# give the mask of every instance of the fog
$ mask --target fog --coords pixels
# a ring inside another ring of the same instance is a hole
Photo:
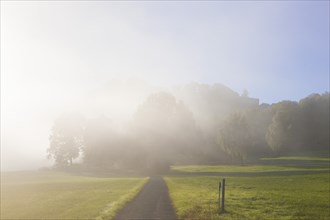
[[[88,93],[82,90],[80,95],[72,94],[68,91],[58,91],[60,94],[55,94],[45,88],[34,93],[33,88],[29,89],[28,86],[24,86],[27,93],[17,94],[17,96],[4,93],[2,100],[3,106],[1,118],[2,134],[1,142],[2,148],[2,169],[9,170],[38,168],[50,165],[50,161],[46,160],[46,150],[49,145],[48,138],[54,121],[63,114],[73,112],[77,114],[82,114],[87,117],[97,117],[101,115],[105,115],[109,117],[119,126],[127,123],[138,106],[150,93],[159,89],[149,86],[142,81],[132,79],[124,82],[117,80],[110,81],[95,89],[91,89]],[[37,94],[41,92],[44,94]]]
[[[308,2],[287,3],[273,2],[245,3],[209,2],[72,2],[1,2],[1,170],[35,169],[55,164],[53,160],[46,160],[47,150],[50,145],[49,136],[56,120],[66,114],[81,115],[86,121],[105,116],[120,134],[119,145],[132,147],[136,141],[144,148],[159,142],[159,148],[166,145],[177,146],[192,146],[188,150],[182,147],[181,152],[193,151],[184,160],[180,154],[169,152],[178,156],[173,162],[198,162],[196,154],[208,158],[215,152],[202,147],[217,148],[220,160],[230,155],[221,146],[225,139],[219,140],[219,133],[226,133],[222,127],[236,110],[243,111],[259,108],[261,103],[275,103],[285,100],[298,101],[313,93],[323,94],[329,90],[329,50],[329,21],[328,2],[320,2],[314,5]],[[185,120],[177,119],[168,128],[158,132],[172,131],[171,135],[175,134],[170,143],[158,141],[166,134],[144,143],[136,130],[144,132],[139,126],[148,124],[153,119],[136,120],[143,106],[148,106],[148,98],[160,92],[170,95],[174,108],[185,113]],[[266,129],[256,135],[264,138],[259,141],[266,154],[275,143],[266,142],[265,134],[276,112],[274,112],[262,123]],[[245,89],[249,90],[249,96],[257,98],[258,104],[248,105],[241,93]],[[193,145],[187,142],[193,132],[198,139]],[[192,133],[180,133],[187,122]],[[328,140],[326,135],[320,135],[323,144]]]

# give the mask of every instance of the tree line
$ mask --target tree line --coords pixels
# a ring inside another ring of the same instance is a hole
[[[298,102],[290,101],[283,101],[271,105],[255,103],[254,99],[248,98],[245,91],[241,96],[226,87],[218,84],[212,86],[194,83],[168,92],[160,92],[152,94],[141,104],[127,124],[123,125],[115,124],[107,115],[101,115],[96,118],[85,118],[81,115],[76,113],[68,113],[55,120],[49,139],[50,144],[47,150],[48,157],[54,159],[55,166],[63,168],[71,166],[74,159],[80,158],[81,162],[87,169],[104,170],[112,170],[116,169],[137,171],[158,172],[165,172],[171,164],[205,164],[242,163],[262,157],[271,156],[287,155],[297,152],[324,152],[329,154],[329,93],[309,95]]]

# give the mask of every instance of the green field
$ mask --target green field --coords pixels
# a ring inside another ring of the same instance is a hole
[[[263,159],[259,165],[241,166],[173,166],[171,174],[165,177],[176,212],[179,219],[268,219],[330,219],[330,189],[329,158],[316,158],[286,157],[284,158],[271,158]],[[120,178],[90,177],[50,171],[28,171],[24,172],[7,172],[1,173],[1,219],[111,219],[121,207],[133,198],[147,180],[147,178]],[[218,183],[224,176],[226,180],[226,212],[218,215]]]
[[[321,171],[328,170],[328,168],[308,168],[310,169],[295,167],[277,166],[271,165],[273,166],[261,165],[253,165],[249,166],[173,166],[172,169],[174,171],[179,171],[191,173],[213,173],[211,172],[218,173],[225,173],[243,172],[254,173],[275,172],[298,171]]]
[[[1,219],[111,219],[120,208],[136,194],[147,180],[147,178],[104,178],[77,176],[64,173],[45,171],[27,171],[25,172],[9,172],[1,173]]]
[[[285,157],[269,158],[263,158],[260,160],[293,160],[298,161],[296,160],[311,161],[330,161],[330,158],[326,157],[312,157],[296,156],[289,156],[291,157],[287,156],[289,157]]]
[[[273,162],[278,161],[279,166],[273,165],[235,166],[176,166],[172,167],[173,173],[165,178],[169,188],[171,198],[176,209],[177,215],[180,219],[330,219],[330,187],[329,160],[319,159],[323,163],[316,167],[308,167],[311,161],[305,159],[305,163],[301,163],[301,159],[291,158],[283,158],[286,161],[290,160],[290,166],[284,166],[281,162],[281,158],[276,158]],[[223,177],[226,177],[226,212],[222,214],[218,214],[218,183]]]

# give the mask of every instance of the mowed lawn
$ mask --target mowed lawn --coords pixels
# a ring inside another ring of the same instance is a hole
[[[103,178],[76,176],[64,173],[45,171],[26,171],[24,172],[9,172],[1,173],[1,219],[111,219],[119,209],[139,191],[147,180],[147,178]]]
[[[307,219],[330,219],[330,187],[329,160],[324,160],[324,164],[320,167],[306,168],[299,167],[301,163],[294,167],[277,166],[273,165],[269,166],[265,165],[255,166],[192,166],[172,167],[176,174],[165,178],[169,188],[171,198],[176,209],[177,215],[180,219]],[[225,205],[226,213],[218,215],[218,183],[223,177],[226,177],[226,207]]]

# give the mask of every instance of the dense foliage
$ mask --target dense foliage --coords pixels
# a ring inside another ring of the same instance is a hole
[[[313,94],[297,102],[291,101],[284,101],[270,105],[266,104],[260,104],[257,99],[249,98],[246,91],[239,95],[228,88],[219,84],[213,86],[194,83],[183,87],[177,87],[171,92],[158,92],[151,95],[138,108],[128,124],[119,126],[105,115],[93,119],[83,119],[73,114],[66,115],[55,121],[50,138],[49,157],[54,157],[57,166],[69,166],[80,154],[85,166],[103,170],[110,169],[143,170],[150,172],[161,172],[166,171],[170,164],[202,164],[243,163],[262,156],[287,155],[296,152],[329,153],[329,93],[319,94]]]

